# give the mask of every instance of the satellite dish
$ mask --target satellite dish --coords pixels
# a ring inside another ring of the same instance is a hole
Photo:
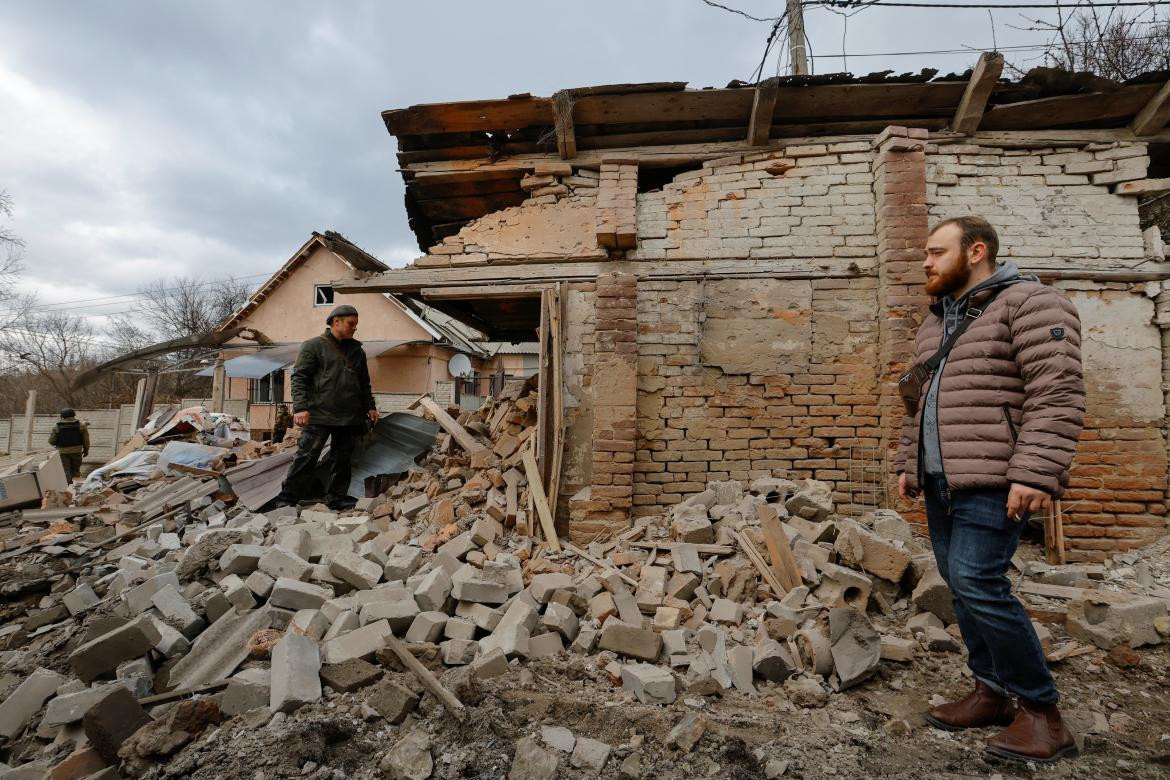
[[[465,379],[473,376],[473,368],[470,360],[465,354],[457,353],[448,360],[448,371],[450,375],[455,378]]]

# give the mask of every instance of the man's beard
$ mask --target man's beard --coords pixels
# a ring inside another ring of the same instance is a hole
[[[961,289],[968,283],[971,273],[971,267],[964,258],[956,267],[940,272],[934,278],[928,278],[925,289],[927,294],[937,297],[948,296]]]

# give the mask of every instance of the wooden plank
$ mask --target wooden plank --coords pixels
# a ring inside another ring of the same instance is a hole
[[[547,501],[539,471],[530,447],[524,450],[523,463],[528,481],[528,488],[531,499],[535,505],[548,544],[554,552],[560,552],[561,546],[555,531],[554,522]]]
[[[552,352],[552,410],[553,414],[552,427],[552,456],[549,490],[549,503],[555,519],[560,492],[561,473],[563,466],[564,432],[563,367],[562,310],[561,283],[557,283],[550,293],[549,302],[550,348]]]
[[[1130,128],[1136,136],[1146,136],[1155,134],[1164,129],[1170,118],[1170,81],[1164,84],[1158,90],[1141,109],[1130,124]]]
[[[437,679],[410,651],[402,641],[392,635],[387,635],[385,644],[398,658],[432,694],[442,702],[445,707],[458,721],[462,722],[466,716],[463,704],[448,690]]]
[[[1144,106],[1158,89],[1158,85],[1131,85],[1106,93],[1098,92],[1074,95],[1065,95],[993,106],[985,112],[980,128],[986,130],[1037,130],[1081,125],[1090,126],[1107,126],[1129,119]]]
[[[470,101],[412,106],[407,108],[384,111],[381,116],[387,129],[392,135],[467,132],[483,132],[495,130],[511,130],[532,125],[548,125],[550,114],[549,98],[525,96],[514,99]]]
[[[567,541],[562,544],[566,550],[592,563],[605,571],[613,571],[624,581],[636,588],[638,587],[638,581],[620,571],[611,564],[592,555]]]
[[[1059,564],[1063,565],[1067,563],[1067,554],[1063,527],[1064,523],[1061,500],[1056,498],[1053,502],[1052,512],[1054,519],[1054,526]]]
[[[749,113],[753,92],[747,89],[718,89],[714,90],[691,90],[651,93],[596,95],[579,96],[573,110],[577,125],[604,125],[649,122],[708,121],[731,120],[741,124]]]
[[[767,145],[779,87],[779,79],[774,77],[759,82],[755,88],[747,135],[747,141],[750,145],[757,146]]]
[[[551,377],[552,371],[551,356],[548,343],[549,339],[549,305],[550,289],[545,289],[542,294],[540,305],[540,318],[538,330],[539,359],[537,393],[537,428],[534,442],[535,446],[535,458],[539,468],[542,486],[550,484],[552,407]]]
[[[756,548],[741,531],[737,531],[733,533],[741,548],[765,581],[777,596],[784,596],[788,591],[772,572]]]
[[[563,159],[568,159],[576,157],[577,151],[573,114],[574,110],[575,96],[571,91],[563,90],[554,94],[551,101],[553,116],[553,122],[556,134],[559,155]]]
[[[539,297],[547,285],[541,284],[517,284],[506,287],[485,289],[481,286],[461,286],[437,288],[422,288],[419,293],[425,299],[460,300],[511,299],[518,299]]]
[[[977,130],[985,112],[988,100],[998,80],[1004,66],[1004,57],[997,53],[982,53],[973,71],[951,123],[951,130],[961,133],[972,133]]]
[[[642,549],[658,549],[671,552],[678,544],[691,544],[700,555],[713,555],[722,556],[734,554],[734,547],[727,545],[692,543],[684,543],[661,541],[631,541],[628,545]]]
[[[1100,595],[1107,592],[1097,590],[1027,581],[1022,581],[1016,589],[1021,593],[1051,598],[1074,599],[1079,599],[1089,595]]]
[[[772,568],[777,578],[787,591],[803,584],[799,566],[793,556],[788,538],[782,528],[775,508],[766,504],[758,507],[757,511],[763,534],[771,559]]]
[[[419,399],[419,403],[433,415],[441,427],[454,438],[468,454],[473,454],[486,448],[481,444],[445,411],[441,408],[427,395]]]

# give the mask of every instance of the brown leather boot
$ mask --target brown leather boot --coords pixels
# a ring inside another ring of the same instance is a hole
[[[1001,695],[981,681],[976,680],[975,690],[963,699],[932,708],[925,717],[926,721],[937,728],[952,731],[996,725],[1006,726],[1012,723],[1015,716],[1015,708],[1010,698]]]
[[[1078,752],[1072,735],[1064,724],[1056,704],[1041,704],[1021,699],[1016,719],[1007,729],[987,739],[988,752],[998,757],[1016,761],[1033,761],[1041,763],[1053,763],[1066,756],[1075,756]]]

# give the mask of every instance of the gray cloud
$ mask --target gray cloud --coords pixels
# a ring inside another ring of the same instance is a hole
[[[381,126],[380,110],[419,103],[501,97],[518,92],[549,94],[566,86],[683,79],[695,86],[721,86],[734,78],[748,78],[758,63],[768,27],[689,0],[600,0],[584,5],[546,2],[311,3],[304,0],[205,0],[196,4],[123,0],[98,3],[7,3],[0,35],[0,104],[9,109],[0,124],[0,186],[11,192],[17,207],[15,228],[27,239],[27,285],[49,303],[127,293],[148,280],[180,273],[210,278],[271,273],[315,229],[337,229],[388,262],[405,262],[417,252],[407,226],[393,140]],[[871,9],[850,21],[847,46],[853,52],[953,48],[992,41],[986,11],[923,12]],[[912,58],[851,60],[852,71],[915,70],[930,63],[946,72],[970,66],[974,53]],[[842,18],[819,9],[808,12],[814,54],[827,55],[841,50]],[[999,44],[1038,42],[1037,35],[1007,30],[1005,14],[997,27]],[[757,15],[773,16],[783,2],[727,1]],[[92,315],[127,308],[118,302],[85,310]],[[840,60],[823,60],[817,70],[840,70]]]

